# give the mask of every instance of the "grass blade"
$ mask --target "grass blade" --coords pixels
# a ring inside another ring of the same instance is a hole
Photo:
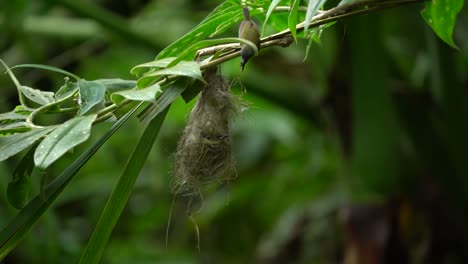
[[[164,110],[149,123],[145,130],[119,178],[118,182],[113,191],[96,226],[86,247],[83,252],[79,263],[98,263],[106,246],[111,233],[117,222],[129,198],[135,182],[148,156],[162,125],[169,107],[168,105]]]
[[[81,79],[81,78],[74,74],[59,68],[47,65],[37,64],[21,64],[10,68],[10,70],[17,68],[33,68],[51,71],[54,72],[59,73],[72,78],[78,81]]]
[[[267,24],[267,22],[270,16],[276,7],[279,5],[280,1],[281,0],[272,0],[267,12],[262,29],[262,33],[263,33]],[[313,0],[309,0],[311,1]]]
[[[169,88],[165,89],[158,99],[156,103],[148,106],[139,114],[139,117],[142,122],[146,124],[147,123],[154,118],[163,110],[168,106],[191,84],[194,79],[188,78],[180,78],[172,84]]]
[[[232,26],[240,21],[241,16],[235,14],[240,14],[242,11],[241,7],[237,4],[234,4],[229,1],[226,1],[221,4],[197,26],[192,30],[170,45],[158,54],[157,59],[160,59],[177,55],[193,44],[206,38],[214,32],[223,33],[219,30],[216,30],[219,25],[228,21],[232,21]],[[223,28],[227,30],[227,27]]]
[[[296,28],[298,20],[298,9],[300,1],[298,0],[294,0],[292,4],[290,13],[288,19],[288,28],[289,28],[294,39],[297,43],[297,28]]]
[[[0,137],[0,161],[6,160],[10,157],[15,155],[32,145],[37,141],[54,129],[56,127],[50,126],[52,127],[37,128],[27,132],[22,133],[18,133]]]

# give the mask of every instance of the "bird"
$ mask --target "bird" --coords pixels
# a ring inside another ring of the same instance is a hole
[[[259,30],[255,22],[251,20],[248,6],[243,8],[244,19],[241,23],[239,27],[239,38],[251,41],[253,43],[257,46],[258,50],[260,47],[260,35]],[[253,47],[247,44],[243,43],[241,45],[241,67],[243,72],[245,65],[250,58],[255,55],[255,51]]]

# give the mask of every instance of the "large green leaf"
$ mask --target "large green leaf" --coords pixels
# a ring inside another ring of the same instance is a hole
[[[165,58],[141,64],[140,64],[136,66],[131,69],[131,73],[137,76],[139,76],[149,69],[154,68],[165,68],[173,61],[178,57],[167,57],[169,58]]]
[[[21,122],[15,122],[11,123],[3,124],[0,125],[0,136],[2,135],[6,135],[18,133],[22,133],[28,131],[32,130],[31,129],[26,122],[19,121]]]
[[[191,31],[170,45],[158,54],[157,59],[160,59],[173,56],[176,56],[187,48],[195,43],[208,37],[213,33],[216,32],[219,34],[223,32],[222,30],[217,30],[219,25],[228,21],[233,25],[241,20],[239,14],[243,13],[240,5],[236,4],[231,1],[226,1],[221,4],[197,26]],[[225,30],[229,27],[223,27],[223,30]]]
[[[203,77],[200,70],[200,66],[197,62],[191,61],[182,61],[174,66],[167,68],[154,71],[146,74],[141,78],[137,82],[139,87],[146,85],[148,79],[153,79],[156,77],[173,75],[190,77],[196,79],[204,81]]]
[[[117,78],[115,79],[99,79],[94,81],[103,84],[110,93],[126,90],[132,89],[132,88],[136,87],[136,81],[132,80],[126,80]]]
[[[90,111],[92,108],[102,102],[105,96],[106,88],[102,83],[95,81],[90,81],[80,80],[78,83],[79,88],[80,100],[81,101],[80,105],[80,109],[78,113],[79,115],[83,115]]]
[[[201,80],[197,70],[195,70],[196,76],[191,73],[186,75],[184,74],[179,74],[181,69],[185,68],[190,70],[190,67],[195,67],[195,63],[191,62],[183,62],[185,61],[189,61],[194,59],[197,52],[200,49],[211,46],[229,43],[243,43],[249,45],[254,49],[254,53],[257,54],[258,50],[257,46],[252,42],[245,39],[237,38],[220,38],[218,39],[202,40],[187,48],[176,57],[170,57],[138,65],[133,68],[131,72],[134,74],[139,75],[146,70],[150,69],[151,71],[143,75],[143,77],[138,80],[138,87],[144,87],[152,83],[165,74],[165,70],[174,71],[173,75],[179,75],[193,77]],[[167,67],[167,69],[158,69]]]
[[[159,132],[169,108],[167,105],[166,108],[162,109],[159,115],[149,123],[139,141],[120,176],[118,182],[111,195],[85,249],[82,254],[79,263],[83,263],[87,264],[94,263],[98,263],[107,244],[107,242],[128,200],[136,180],[152,148],[154,142]]]
[[[90,135],[90,132],[93,121],[97,118],[95,114],[93,115],[78,117],[72,119],[60,125],[41,142],[37,148],[35,154],[34,159],[36,166],[42,169],[46,168],[72,148],[88,139]]]
[[[46,127],[44,128],[36,128],[32,130],[27,132],[14,134],[0,137],[0,162],[16,154],[30,146],[39,139],[47,134],[56,127]]]
[[[54,102],[55,101],[54,94],[53,92],[42,91],[40,90],[21,85],[20,84],[19,88],[22,93],[30,100],[38,104],[42,105],[46,105]]]
[[[233,23],[234,24],[242,20],[243,20],[244,15],[240,12],[235,12],[237,13],[234,13],[232,18],[221,23],[216,27],[215,31],[210,34],[209,37],[210,38],[211,38],[218,35],[223,32],[233,27]],[[256,10],[251,14],[252,16],[258,12]]]
[[[94,144],[76,160],[52,182],[47,186],[42,196],[37,196],[26,205],[9,223],[0,233],[0,259],[3,259],[22,239],[37,221],[44,212],[49,208],[52,203],[64,189],[80,169],[115,132],[129,119],[142,104],[141,102],[120,119]]]
[[[13,111],[12,112],[0,113],[0,123],[2,123],[8,121],[25,120],[26,120],[27,116],[28,115],[24,115]]]
[[[125,90],[114,93],[111,95],[111,99],[114,103],[118,105],[122,100],[127,99],[136,101],[140,101],[155,102],[156,96],[161,92],[161,88],[158,84],[154,84],[146,88],[138,89]]]
[[[65,84],[61,86],[59,90],[56,92],[55,96],[56,100],[60,100],[69,96],[76,92],[78,90],[78,86],[77,82],[72,82],[68,79],[66,79]]]
[[[457,48],[457,47],[453,40],[452,36],[456,21],[457,14],[460,12],[463,6],[463,0],[433,0],[426,4],[426,8],[421,13],[423,17],[428,24],[441,39],[452,47]]]
[[[167,88],[162,93],[157,100],[156,104],[150,105],[146,108],[139,114],[139,118],[145,123],[154,118],[164,109],[168,106],[189,86],[194,82],[194,79],[186,78],[180,78],[172,84]]]

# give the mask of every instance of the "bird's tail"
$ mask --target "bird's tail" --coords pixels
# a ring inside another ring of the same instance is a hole
[[[243,9],[244,19],[246,21],[250,21],[250,15],[248,7],[244,7]]]

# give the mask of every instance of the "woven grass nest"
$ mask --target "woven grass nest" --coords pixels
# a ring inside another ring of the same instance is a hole
[[[232,142],[230,128],[230,120],[233,115],[240,112],[241,106],[241,101],[231,93],[229,84],[222,76],[217,75],[216,68],[205,70],[204,76],[206,83],[202,89],[201,93],[195,106],[189,115],[187,123],[178,142],[172,174],[173,175],[172,192],[175,194],[182,194],[187,195],[200,193],[200,187],[207,184],[215,182],[223,183],[236,177],[235,162],[232,152]]]

